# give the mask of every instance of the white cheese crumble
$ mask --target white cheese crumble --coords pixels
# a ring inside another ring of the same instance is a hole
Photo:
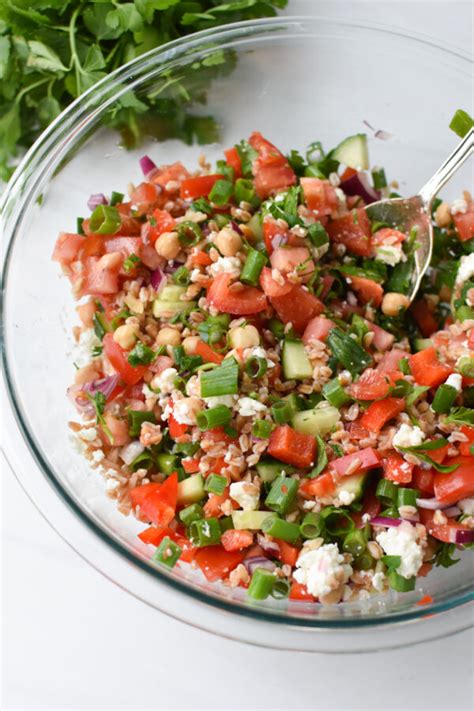
[[[246,361],[249,357],[257,357],[266,360],[267,366],[269,368],[275,367],[275,363],[267,357],[265,350],[260,346],[255,346],[257,347],[248,348],[243,351],[244,360]]]
[[[101,343],[95,334],[93,328],[82,331],[80,335],[79,340],[73,350],[73,359],[76,365],[80,368],[89,364],[91,360],[93,348],[101,346]]]
[[[106,491],[113,491],[120,487],[120,482],[116,479],[108,478],[105,483],[105,487]]]
[[[460,214],[458,213],[464,214],[467,212],[468,206],[467,201],[462,198],[458,198],[453,201],[450,208],[451,215]]]
[[[94,442],[98,435],[97,429],[93,427],[89,428],[82,428],[77,432],[77,436],[84,441],[89,442]]]
[[[152,385],[153,388],[157,388],[164,394],[168,394],[174,391],[174,381],[178,375],[178,371],[174,368],[170,367],[165,369],[158,375],[153,378]]]
[[[474,252],[467,255],[462,256],[460,262],[457,274],[456,279],[455,285],[460,287],[474,275]]]
[[[339,504],[345,506],[349,506],[354,500],[356,496],[355,493],[347,491],[348,490],[341,490],[338,494],[338,496],[337,496]]]
[[[406,260],[404,259],[405,255],[401,247],[402,246],[388,245],[376,247],[376,260],[384,263],[390,266],[394,266],[400,262]]]
[[[456,389],[457,392],[460,393],[462,392],[462,377],[459,373],[456,373],[449,375],[446,381],[445,382],[446,385],[449,385]]]
[[[215,396],[210,396],[206,398],[203,398],[207,406],[211,408],[221,405],[228,406],[226,407],[232,408],[238,396],[227,394],[229,395]]]
[[[240,275],[241,268],[241,264],[240,260],[236,257],[219,257],[216,262],[210,265],[209,270],[210,274],[214,277],[221,273],[227,273],[236,276]]]
[[[235,482],[230,485],[230,497],[237,502],[244,511],[250,511],[258,509],[259,503],[259,494],[260,496],[259,488],[254,484],[247,482]]]
[[[345,208],[347,203],[346,198],[346,196],[342,189],[338,187],[335,187],[335,191],[338,201],[338,207],[341,208]]]
[[[237,406],[238,412],[241,416],[248,417],[255,416],[260,412],[264,412],[268,409],[265,405],[254,399],[249,397],[243,397],[238,399]]]
[[[395,448],[404,447],[410,447],[420,445],[423,441],[425,436],[422,430],[417,426],[413,426],[403,423],[399,428],[392,440],[392,444]]]
[[[103,451],[99,449],[96,449],[92,454],[92,460],[97,463],[100,463],[105,457],[105,455]]]
[[[303,546],[296,563],[297,569],[294,573],[294,577],[297,582],[306,586],[309,593],[318,598],[326,595],[347,581],[353,572],[352,567],[344,562],[344,557],[340,554],[336,543],[325,544],[315,549],[311,547],[311,541],[307,541]]]
[[[472,516],[474,516],[474,498],[467,498],[458,502],[458,506],[464,514]]]
[[[415,577],[423,562],[423,550],[421,546],[418,542],[418,533],[415,527],[404,520],[399,526],[390,528],[378,534],[375,538],[387,555],[400,556],[401,560],[400,566],[395,570],[398,574],[406,578]]]
[[[196,424],[196,414],[202,409],[202,405],[199,399],[194,397],[190,397],[174,401],[173,408],[173,415],[175,419],[179,424],[190,425]]]

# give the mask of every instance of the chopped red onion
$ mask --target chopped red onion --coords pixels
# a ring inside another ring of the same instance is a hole
[[[113,375],[104,377],[87,383],[81,386],[83,392],[86,392],[93,395],[100,392],[104,395],[106,399],[110,396],[118,384],[120,379],[118,373]]]
[[[70,400],[74,405],[78,411],[78,412],[87,417],[93,417],[95,412],[95,408],[93,403],[89,399],[83,395],[84,389],[83,385],[74,385],[67,389],[67,395]]]
[[[287,243],[287,239],[284,235],[276,234],[271,240],[271,242],[273,249],[276,249],[283,245]]]
[[[97,194],[91,194],[87,202],[88,207],[92,212],[98,205],[107,205],[108,201],[105,195],[101,193]]]
[[[452,543],[461,544],[468,544],[474,542],[474,529],[470,529],[466,527],[467,528],[460,529],[450,528],[450,538]]]
[[[269,540],[262,534],[257,534],[257,539],[258,543],[265,552],[275,557],[279,555],[280,551],[279,545],[274,541]]]
[[[230,223],[233,230],[235,231],[240,235],[242,235],[243,234],[239,226],[235,221],[231,221],[231,223]]]
[[[451,506],[451,507],[444,509],[443,512],[448,518],[454,518],[460,515],[461,513],[461,509],[457,506]]]
[[[262,568],[266,570],[273,571],[277,565],[271,561],[263,556],[251,556],[243,561],[243,563],[246,568],[248,573],[252,575],[254,571],[258,568]]]
[[[371,519],[370,521],[370,525],[377,526],[398,527],[402,523],[402,519],[400,519],[385,517],[378,516]]]
[[[340,187],[347,196],[359,196],[364,200],[366,204],[370,204],[380,199],[381,193],[373,188],[369,183],[367,177],[364,173],[360,171],[340,183]]]
[[[156,170],[157,166],[151,159],[149,156],[145,155],[139,161],[140,166],[143,174],[146,177],[151,173]]]
[[[150,281],[151,285],[155,291],[159,291],[160,285],[164,285],[165,275],[160,268],[154,270],[151,274]]]
[[[450,504],[444,504],[435,498],[424,499],[419,497],[416,501],[418,507],[420,508],[434,510],[441,510],[447,508]]]

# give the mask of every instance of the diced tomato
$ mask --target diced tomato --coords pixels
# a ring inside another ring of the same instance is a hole
[[[382,328],[375,324],[367,320],[365,322],[370,331],[372,331],[374,335],[372,342],[372,344],[377,350],[382,351],[386,351],[391,348],[393,344],[395,339],[394,335],[386,331]]]
[[[458,465],[454,471],[449,473],[436,472],[434,479],[434,490],[435,496],[441,503],[449,505],[454,504],[464,498],[474,496],[474,457],[470,456],[457,456],[448,460],[450,465]]]
[[[268,141],[258,132],[253,132],[249,139],[249,144],[257,151],[258,157],[252,162],[252,172],[254,176],[255,189],[260,198],[264,199],[275,193],[286,189],[296,183],[296,175],[285,157],[273,144]]]
[[[426,527],[429,534],[436,539],[445,543],[456,543],[456,534],[460,531],[470,531],[465,525],[458,523],[453,519],[448,518],[446,523],[439,524],[434,521],[435,511],[424,509],[419,510],[421,523]]]
[[[302,339],[305,345],[309,345],[312,340],[325,341],[330,331],[337,325],[331,320],[321,316],[317,316],[308,323],[304,331]]]
[[[99,257],[91,257],[87,258],[84,272],[85,276],[81,291],[81,295],[88,295],[97,296],[109,294],[115,294],[118,290],[118,275],[123,263],[123,255],[119,252],[115,252]]]
[[[271,266],[283,274],[288,274],[298,268],[298,274],[302,277],[310,275],[314,272],[315,266],[311,258],[310,252],[307,247],[280,247],[274,249],[270,257]]]
[[[190,459],[184,458],[181,462],[185,472],[189,474],[195,473],[199,471],[199,459]]]
[[[253,532],[246,530],[242,530],[228,529],[222,534],[221,543],[226,551],[233,551],[242,550],[252,545],[253,541]]]
[[[287,243],[289,232],[287,228],[282,228],[278,222],[274,218],[269,215],[266,215],[263,221],[263,235],[266,248],[268,255],[272,255],[273,249],[283,244]]]
[[[183,199],[195,199],[201,197],[208,197],[208,196],[214,185],[219,180],[224,179],[225,176],[221,174],[213,174],[207,175],[187,178],[181,183],[180,190],[180,197]]]
[[[131,202],[137,207],[139,214],[144,214],[149,213],[158,197],[158,191],[157,187],[154,183],[146,182],[142,182],[134,189],[131,195]]]
[[[408,462],[401,456],[397,453],[393,452],[388,455],[383,464],[384,468],[384,478],[400,484],[410,483],[413,475],[414,465]]]
[[[302,334],[311,319],[321,314],[325,308],[323,303],[313,295],[297,284],[289,293],[282,296],[274,297],[270,299],[271,304],[277,313],[280,319],[285,323],[292,323],[294,329],[297,333]]]
[[[299,488],[300,492],[308,496],[317,498],[329,496],[336,490],[336,484],[332,475],[330,472],[326,471],[314,479],[303,479]]]
[[[413,471],[412,480],[412,484],[414,488],[426,494],[434,495],[434,486],[435,470],[431,469],[426,469],[420,466],[415,466]]]
[[[263,292],[256,288],[249,286],[234,292],[229,289],[232,279],[228,273],[220,273],[215,277],[210,286],[207,295],[208,302],[215,308],[224,313],[229,313],[234,315],[253,314],[265,310],[267,306],[267,301]]]
[[[418,326],[423,337],[427,338],[439,329],[439,325],[428,305],[427,301],[425,299],[421,298],[414,303],[411,307],[410,310]]]
[[[298,556],[300,552],[300,549],[280,539],[274,539],[278,543],[279,549],[279,553],[277,556],[280,561],[285,565],[295,566]]]
[[[393,246],[402,244],[406,239],[406,234],[396,229],[390,227],[386,227],[378,230],[372,235],[372,242],[373,246]]]
[[[352,290],[355,291],[358,298],[363,304],[372,303],[373,306],[378,307],[382,302],[384,292],[382,286],[373,280],[357,276],[349,276],[349,285]]]
[[[223,443],[228,445],[236,441],[224,431],[223,427],[219,426],[206,431],[204,435],[203,434],[203,439],[210,441],[214,443]]]
[[[432,460],[438,464],[442,464],[445,460],[451,445],[447,444],[435,450],[429,451],[429,455]]]
[[[264,292],[267,297],[274,297],[283,296],[289,293],[293,289],[294,285],[282,276],[283,284],[279,284],[272,276],[272,271],[269,267],[264,267],[260,275],[260,284]]]
[[[458,213],[453,216],[453,220],[460,239],[462,241],[466,241],[474,238],[474,202],[470,202],[466,213]]]
[[[146,529],[138,534],[138,536],[144,543],[153,545],[158,546],[166,535],[167,535],[170,529],[162,528],[158,528],[154,526],[151,526]]]
[[[178,478],[176,473],[173,473],[156,489],[146,494],[140,504],[140,515],[159,527],[166,527],[174,519],[177,504],[178,484]],[[134,490],[133,489],[130,493],[133,502],[132,494]]]
[[[167,166],[161,166],[157,172],[152,175],[151,180],[161,187],[166,189],[166,185],[170,182],[181,181],[188,177],[189,173],[182,163],[179,161]]]
[[[324,275],[321,279],[322,286],[322,290],[320,294],[321,300],[324,300],[329,293],[333,284],[335,280],[334,276],[328,275]]]
[[[224,151],[226,159],[228,165],[233,168],[234,172],[234,178],[237,179],[242,177],[242,169],[241,160],[238,152],[235,146]]]
[[[409,354],[401,350],[397,349],[394,349],[384,354],[384,355],[377,365],[377,371],[388,373],[396,373],[396,371],[399,371],[399,366],[400,362],[403,358],[407,358]]]
[[[372,251],[370,222],[363,208],[358,208],[343,217],[331,221],[327,228],[328,233],[332,241],[345,245],[348,251],[359,256],[369,257]]]
[[[351,454],[333,460],[329,465],[330,470],[339,477],[346,476],[348,471],[350,474],[361,473],[377,467],[381,467],[381,458],[377,451],[370,447],[368,447]],[[353,468],[355,462],[357,462],[357,468]]]
[[[112,415],[107,411],[104,416],[105,421],[105,425],[108,431],[101,424],[101,435],[103,442],[109,445],[112,444],[117,447],[127,445],[131,440],[129,433],[129,428],[127,420],[120,419]],[[112,443],[110,440],[109,433],[112,439]]]
[[[168,422],[169,430],[169,434],[172,439],[178,440],[186,434],[189,428],[189,425],[179,423],[174,416],[172,411],[169,416]]]
[[[204,362],[214,363],[218,365],[224,360],[224,356],[214,350],[207,344],[200,340],[196,344],[195,350],[195,354],[201,357]]]
[[[74,261],[78,260],[86,242],[85,236],[77,234],[61,232],[58,237],[55,246],[52,257],[53,261],[57,261],[63,264],[69,264]]]
[[[328,181],[312,177],[301,177],[300,182],[303,191],[304,199],[308,208],[314,211],[319,215],[329,215],[338,208],[338,199],[334,188]]]
[[[361,418],[360,425],[370,431],[378,434],[384,425],[390,420],[397,416],[405,408],[405,400],[401,398],[386,397],[385,399],[372,402]]]
[[[315,461],[316,449],[316,441],[314,437],[297,432],[288,425],[283,425],[275,428],[271,434],[268,447],[268,454],[283,462],[293,465],[299,468],[306,468],[312,465]]]
[[[358,381],[352,384],[348,389],[351,396],[360,400],[377,400],[385,397],[388,393],[393,381],[393,377],[392,373],[371,369],[367,369],[362,374]]]
[[[126,384],[133,385],[141,380],[147,370],[146,366],[140,366],[134,367],[129,364],[127,358],[127,352],[118,345],[113,339],[113,333],[107,333],[103,339],[104,353],[112,366]]]
[[[149,221],[142,226],[142,238],[144,243],[153,245],[162,233],[172,231],[176,225],[176,221],[167,210],[159,209],[153,210],[152,216]]]
[[[313,602],[316,600],[307,590],[306,586],[295,581],[293,581],[290,590],[289,595],[289,599],[294,600]]]
[[[105,239],[104,245],[106,253],[114,253],[116,252],[121,253],[124,258],[126,258],[133,254],[140,258],[143,246],[143,243],[140,237],[118,236],[113,236],[113,237]]]
[[[179,560],[183,562],[191,562],[194,560],[195,554],[198,548],[194,547],[190,541],[185,536],[180,533],[176,532],[170,532],[170,538],[176,542],[182,549],[182,551]]]
[[[151,483],[145,484],[134,488],[130,490],[130,498],[133,509],[134,507],[142,505],[146,497],[153,493],[156,493],[160,488],[162,484],[153,482]]]
[[[439,385],[446,380],[449,375],[453,372],[452,368],[440,362],[434,347],[430,347],[410,356],[409,361],[412,374],[417,384],[430,387],[434,387]]]
[[[191,258],[194,265],[205,266],[209,266],[212,262],[212,261],[207,252],[202,251],[198,251],[193,253]]]
[[[210,494],[208,499],[203,507],[205,518],[219,518],[223,516],[223,513],[221,509],[222,504],[229,499],[229,488],[226,488],[222,495]]]
[[[461,455],[468,456],[472,456],[471,449],[474,444],[474,427],[462,426],[460,429],[461,433],[466,437],[468,441],[459,443],[459,450]]]
[[[208,581],[212,582],[223,579],[243,561],[245,557],[245,552],[239,551],[227,551],[220,545],[210,546],[198,549],[194,556],[194,560],[205,576]]]
[[[341,183],[347,180],[358,173],[356,169],[348,167],[346,167],[340,177],[340,181]]]

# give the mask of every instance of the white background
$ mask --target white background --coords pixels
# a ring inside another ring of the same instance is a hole
[[[274,709],[278,708],[305,709],[470,709],[473,703],[472,660],[472,633],[466,632],[438,642],[390,652],[352,656],[311,655],[263,650],[227,641],[182,625],[149,608],[109,582],[80,559],[47,525],[2,463],[2,649],[1,708],[6,709]],[[423,1],[347,1],[290,0],[288,14],[315,14],[368,18],[431,35],[469,51],[472,43],[472,3],[453,0]]]

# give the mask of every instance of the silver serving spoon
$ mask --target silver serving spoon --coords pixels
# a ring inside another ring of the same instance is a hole
[[[365,208],[370,220],[386,223],[397,228],[408,235],[413,227],[417,228],[416,242],[420,245],[414,253],[415,266],[407,299],[411,302],[414,298],[419,288],[422,278],[427,270],[431,260],[433,245],[433,227],[431,221],[431,205],[438,192],[464,162],[474,150],[474,130],[472,127],[456,148],[436,172],[421,189],[417,195],[406,199],[400,198],[381,200],[371,204]]]

